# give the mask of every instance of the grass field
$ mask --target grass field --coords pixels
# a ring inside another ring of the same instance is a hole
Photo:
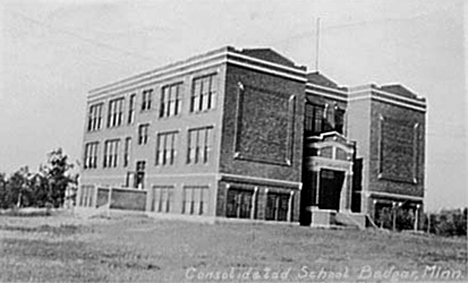
[[[449,239],[404,233],[386,233],[377,231],[327,230],[287,225],[235,223],[204,224],[179,221],[156,220],[142,217],[124,217],[108,219],[80,219],[70,216],[32,217],[9,217],[1,216],[0,221],[1,256],[0,261],[0,281],[45,282],[114,282],[118,281],[171,282],[227,282],[231,281],[252,282],[312,282],[329,281],[348,282],[361,281],[366,282],[407,281],[467,281],[467,239]]]

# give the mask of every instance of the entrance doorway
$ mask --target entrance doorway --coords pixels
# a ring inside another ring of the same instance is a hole
[[[320,209],[324,209],[339,210],[340,202],[340,197],[341,191],[343,184],[345,175],[343,171],[339,171],[326,169],[322,169],[320,172],[319,198],[318,205]]]

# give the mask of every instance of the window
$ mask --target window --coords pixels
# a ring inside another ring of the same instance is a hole
[[[323,128],[324,108],[323,106],[315,105],[313,107],[314,122],[312,131],[315,133],[319,133],[322,132]]]
[[[335,107],[335,114],[334,112],[335,118],[335,130],[339,133],[343,134],[344,132],[344,120],[345,110],[337,107]]]
[[[306,133],[308,132],[312,132],[312,130],[314,126],[314,108],[312,104],[306,103],[305,108],[305,113],[304,128]]]
[[[215,104],[216,88],[215,74],[211,74],[213,75],[205,76],[200,78],[194,79],[193,84],[191,99],[190,112],[198,112],[208,110],[214,108]]]
[[[322,105],[313,104],[309,103],[306,103],[305,112],[305,118],[304,125],[306,134],[318,134],[323,132],[324,128],[324,121],[325,107]]]
[[[286,221],[287,219],[288,207],[290,195],[289,194],[279,193],[268,193],[267,198],[267,202],[265,219],[267,220]]]
[[[148,138],[149,124],[141,124],[143,125],[139,125],[138,132],[138,144],[141,145],[147,144],[148,140]]]
[[[103,103],[98,103],[100,104],[91,105],[89,109],[88,123],[88,127],[87,130],[90,131],[95,131],[101,129],[102,123],[102,113]]]
[[[135,183],[135,187],[142,189],[144,188],[145,171],[146,165],[146,161],[138,161],[136,162],[136,166]]]
[[[189,130],[188,135],[188,148],[187,163],[192,164],[203,163],[207,163],[209,159],[209,153],[211,149],[212,143],[212,136],[211,138],[213,127],[205,127],[203,128],[193,129]]]
[[[136,94],[131,94],[129,100],[128,118],[127,122],[128,124],[132,124],[134,120],[135,112]]]
[[[166,117],[178,115],[180,111],[180,106],[181,102],[180,93],[181,83],[175,84],[163,87],[162,92],[160,108],[160,117]]]
[[[92,201],[94,194],[95,187],[91,185],[85,185],[81,186],[81,197],[79,201],[79,205],[84,207],[88,207],[92,206]]]
[[[251,218],[252,206],[253,194],[253,190],[229,189],[227,196],[227,208],[226,217],[243,218]]]
[[[148,90],[143,90],[142,95],[142,99],[141,110],[143,111],[150,110],[151,108],[152,101],[152,97],[153,89],[146,89]]]
[[[170,132],[166,133],[161,133],[157,135],[156,156],[156,165],[170,165],[174,164],[176,152],[175,148],[176,144],[176,139],[178,132]]]
[[[137,161],[136,164],[136,171],[139,172],[144,172],[145,170],[146,165],[146,161]]]
[[[324,112],[325,118],[323,119],[322,126],[322,132],[326,132],[333,131],[334,129],[335,122],[334,119],[335,118],[334,113],[334,106],[333,108],[330,104],[326,104]]]
[[[318,134],[323,132],[324,128],[324,113],[325,115],[324,109],[325,107],[321,105],[307,103],[306,105],[305,112],[305,128],[306,134]]]
[[[88,143],[85,145],[84,164],[84,169],[98,168],[97,167],[97,162],[98,146],[99,142],[90,142],[92,143]]]
[[[117,167],[118,161],[118,151],[120,140],[107,140],[109,141],[105,141],[103,167],[106,168],[113,168]]]
[[[126,167],[129,165],[130,161],[131,147],[132,139],[129,137],[128,136],[125,140],[124,151],[123,162],[123,166]]]
[[[123,98],[119,98],[110,101],[109,104],[108,116],[107,127],[114,127],[119,126],[122,124],[123,116],[123,104],[124,100]]]
[[[381,228],[392,229],[392,222],[394,211],[393,206],[392,208],[392,203],[388,202],[377,202],[374,207],[374,218],[375,224]]]
[[[174,192],[174,188],[171,186],[154,186],[153,189],[154,194],[153,201],[154,199],[153,206],[154,204],[153,209],[155,212],[170,212],[173,206],[174,196],[173,198]]]
[[[182,213],[184,214],[201,215],[207,213],[208,199],[208,186],[189,186],[184,188],[183,200]]]

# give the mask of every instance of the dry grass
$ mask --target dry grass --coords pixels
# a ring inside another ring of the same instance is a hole
[[[346,281],[357,281],[364,267],[369,266],[374,271],[392,270],[394,275],[397,270],[400,276],[404,271],[417,272],[417,277],[410,279],[441,281],[440,274],[438,278],[421,277],[428,266],[435,266],[441,270],[460,271],[465,281],[467,272],[467,252],[466,239],[448,239],[401,233],[383,233],[374,231],[326,230],[284,225],[224,223],[212,225],[179,221],[159,221],[146,218],[131,217],[116,219],[100,219],[82,220],[68,216],[26,218],[0,217],[1,256],[0,261],[0,281],[45,282],[73,282],[120,281],[169,282],[190,281],[194,282],[221,281],[223,275],[228,276],[231,272],[236,276],[246,275],[247,281],[286,281],[269,279],[256,279],[253,274],[265,275],[267,270],[283,272],[287,281],[316,282],[318,278],[302,278],[306,271],[327,271],[325,281],[347,271]],[[224,281],[243,281],[241,276]],[[201,280],[190,277],[198,275],[203,276]],[[380,278],[369,278],[376,282]]]

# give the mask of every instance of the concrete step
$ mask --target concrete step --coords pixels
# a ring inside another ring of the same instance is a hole
[[[333,217],[332,221],[334,221],[334,224],[339,225],[350,227],[351,227],[362,230],[366,228],[366,216],[363,214],[347,212],[336,212]]]

